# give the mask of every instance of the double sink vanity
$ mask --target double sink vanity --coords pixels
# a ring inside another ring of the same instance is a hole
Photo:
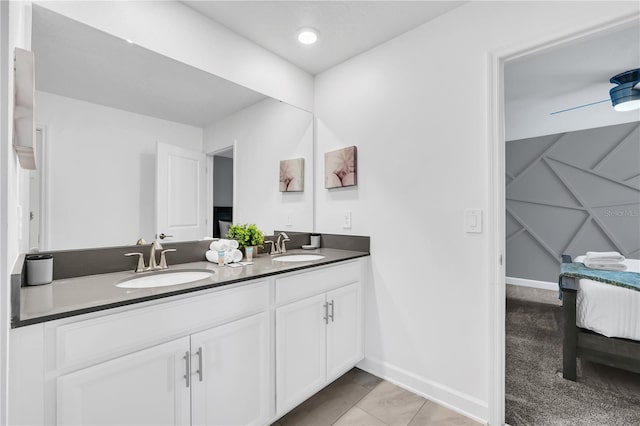
[[[363,358],[363,288],[368,252],[368,241],[363,251],[324,247],[316,250],[293,250],[276,257],[262,252],[250,265],[234,268],[199,260],[169,265],[167,270],[141,273],[126,270],[69,277],[55,277],[52,284],[40,286],[15,286],[10,352],[12,367],[10,374],[10,424],[145,424],[268,425],[344,373]],[[15,284],[24,277],[17,270]]]

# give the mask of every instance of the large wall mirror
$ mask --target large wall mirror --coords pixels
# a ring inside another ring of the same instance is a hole
[[[217,233],[218,220],[257,224],[267,235],[275,229],[310,232],[313,227],[313,121],[312,114],[55,13],[43,6],[33,5],[32,48],[35,55],[36,85],[36,121],[41,167],[30,177],[29,192],[31,217],[29,249],[54,250],[129,245],[142,238],[149,242],[162,233],[172,236],[165,241],[180,241],[197,239]],[[280,160],[304,158],[304,191],[279,192]]]

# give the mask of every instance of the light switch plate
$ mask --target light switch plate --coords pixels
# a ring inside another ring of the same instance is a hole
[[[482,209],[476,208],[470,208],[465,210],[465,232],[470,233],[482,233]]]
[[[343,220],[343,228],[346,229],[350,229],[352,226],[352,215],[351,211],[347,211],[344,213]]]

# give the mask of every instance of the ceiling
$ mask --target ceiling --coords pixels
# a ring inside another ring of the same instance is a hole
[[[465,3],[460,1],[182,1],[187,5],[245,38],[276,54],[313,75],[317,74],[441,15]],[[296,40],[297,31],[303,27],[313,27],[319,32],[319,41],[313,45],[302,45]]]
[[[505,99],[507,104],[515,102],[539,103],[554,100],[550,105],[549,113],[588,103],[609,99],[609,89],[613,87],[609,80],[612,76],[631,69],[640,68],[640,24],[636,23],[620,29],[600,33],[511,61],[505,64]],[[610,103],[603,103],[603,108],[611,109]]]
[[[213,75],[125,41],[38,6],[33,5],[32,46],[35,56],[36,89],[47,92],[175,122],[204,128],[211,123],[264,99],[263,95]]]

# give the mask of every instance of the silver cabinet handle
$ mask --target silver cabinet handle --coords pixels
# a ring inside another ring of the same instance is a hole
[[[166,238],[173,237],[173,235],[167,235],[163,233],[162,232],[159,236],[160,239],[164,239]]]
[[[331,307],[331,313],[328,315],[331,320],[331,322],[334,322],[334,300],[330,300],[332,301],[328,303]]]
[[[187,351],[184,357],[186,365],[186,373],[184,377],[186,381],[186,387],[189,388],[190,386],[191,368],[190,353],[191,352]]]
[[[198,368],[197,372],[199,376],[199,381],[202,382],[203,380],[203,351],[202,347],[200,347],[197,352],[198,358]]]
[[[325,320],[325,324],[328,324],[328,319],[329,317],[328,312],[328,308],[329,304],[328,303],[324,303],[324,305],[323,305],[325,313],[323,319]]]

